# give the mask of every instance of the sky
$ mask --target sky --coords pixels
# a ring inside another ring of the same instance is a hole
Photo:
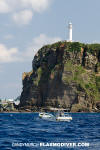
[[[78,41],[88,43],[100,43],[100,0],[83,0],[85,1],[77,0],[0,0],[0,98],[15,98],[21,94],[22,88],[22,72],[28,72],[32,70],[32,61],[36,53],[42,46],[46,44],[50,44],[62,40],[68,40],[68,22],[72,21],[73,27],[73,41]]]

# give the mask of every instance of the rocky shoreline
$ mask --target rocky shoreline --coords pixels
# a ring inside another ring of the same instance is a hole
[[[40,109],[40,111],[35,111],[29,110],[25,110],[11,111],[0,111],[0,113],[33,113],[37,112],[35,113],[42,112],[55,112],[57,111],[46,110]],[[100,113],[100,110],[94,110],[90,112],[90,111],[85,112],[87,111],[74,112],[67,112],[70,113]],[[65,112],[66,112],[66,111],[65,110]]]

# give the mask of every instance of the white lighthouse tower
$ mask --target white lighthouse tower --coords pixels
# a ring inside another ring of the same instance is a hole
[[[72,23],[70,22],[68,26],[69,34],[69,42],[72,42]]]

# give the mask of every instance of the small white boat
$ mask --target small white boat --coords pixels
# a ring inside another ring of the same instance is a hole
[[[58,113],[58,115],[56,116],[56,120],[59,121],[71,121],[72,119],[72,117],[67,113],[63,113],[62,112]]]
[[[42,112],[40,114],[39,112],[39,117],[43,119],[48,119],[52,120],[52,119],[56,121],[71,121],[72,119],[72,117],[67,113],[62,112],[58,112],[58,114],[56,116],[51,114],[52,113],[48,113]]]
[[[39,113],[39,117],[44,119],[48,119],[49,117],[49,119],[54,117],[52,114],[43,112],[41,113]]]

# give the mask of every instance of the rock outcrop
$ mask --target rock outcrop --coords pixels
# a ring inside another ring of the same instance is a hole
[[[48,108],[52,107],[57,108],[61,107],[62,108],[67,108],[72,112],[81,112],[83,111],[88,112],[95,111],[99,111],[100,107],[100,45],[98,44],[87,44],[87,45],[77,42],[72,42],[72,43],[64,41],[65,42],[61,42],[55,43],[51,45],[47,45],[41,48],[35,56],[32,63],[32,71],[28,73],[23,73],[23,89],[20,100],[20,109],[25,109],[38,110],[41,108]]]

